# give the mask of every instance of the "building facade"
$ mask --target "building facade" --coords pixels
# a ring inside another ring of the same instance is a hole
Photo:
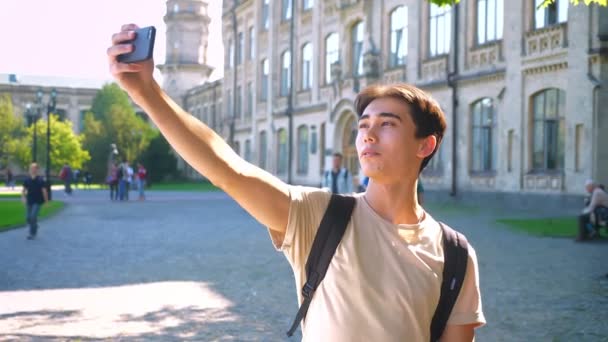
[[[421,176],[427,188],[460,191],[517,192],[568,194],[580,193],[586,178],[608,183],[608,146],[608,115],[604,109],[608,103],[607,73],[608,9],[596,6],[572,6],[568,0],[558,0],[547,8],[537,7],[543,1],[464,0],[452,7],[438,7],[426,1],[408,0],[224,0],[222,17],[225,64],[224,79],[188,90],[174,97],[191,112],[226,138],[241,156],[291,183],[317,185],[334,152],[341,152],[351,172],[358,177],[359,167],[354,143],[357,130],[357,118],[353,104],[356,93],[368,84],[406,82],[426,90],[440,103],[447,117],[448,129],[440,149]]]

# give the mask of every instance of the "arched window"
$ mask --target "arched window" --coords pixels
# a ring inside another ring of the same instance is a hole
[[[281,86],[280,93],[282,97],[288,95],[291,85],[291,54],[288,50],[282,53],[281,60]]]
[[[536,94],[532,98],[532,169],[537,171],[556,170],[562,170],[564,166],[565,126],[564,120],[565,112],[565,105],[566,93],[562,90],[553,88],[544,90]]]
[[[311,88],[313,80],[312,66],[313,54],[312,43],[306,43],[302,49],[302,73],[301,77],[302,81],[302,90],[307,90]]]
[[[308,149],[309,141],[308,130],[308,126],[303,125],[298,128],[298,137],[297,135],[298,142],[297,159],[298,157],[297,164],[297,174],[308,174],[308,166],[309,154]]]
[[[363,53],[364,31],[364,22],[360,21],[354,25],[351,30],[351,63],[352,71],[353,75],[362,75],[364,70],[363,67]]]
[[[450,49],[451,33],[451,6],[445,6],[441,7],[434,4],[430,4],[429,31],[429,57],[432,57],[449,53]]]
[[[325,44],[325,80],[326,84],[332,83],[331,65],[339,61],[339,37],[337,33],[332,33],[326,37]]]
[[[391,29],[390,36],[390,66],[394,67],[406,64],[408,41],[408,9],[404,6],[400,6],[391,12],[390,19],[390,25]]]
[[[495,124],[495,118],[493,102],[491,98],[485,98],[475,102],[472,106],[472,122],[471,161],[471,171],[478,172],[490,171],[494,169],[495,161],[495,147],[493,133],[493,128]]]

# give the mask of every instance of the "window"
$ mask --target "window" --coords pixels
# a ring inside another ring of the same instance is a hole
[[[351,34],[351,61],[352,71],[353,75],[362,75],[364,70],[363,69],[363,53],[364,31],[364,23],[360,21],[352,27]]]
[[[446,6],[440,7],[434,4],[430,4],[429,35],[429,56],[432,57],[449,53],[450,49],[451,29],[451,6]]]
[[[268,30],[269,28],[269,1],[271,0],[263,0],[262,7],[262,25],[261,25],[264,30]]]
[[[312,84],[312,79],[313,75],[312,70],[312,61],[313,57],[312,44],[306,43],[302,49],[303,62],[302,63],[302,89],[307,90],[311,88]]]
[[[252,161],[251,160],[251,143],[250,139],[247,139],[245,142],[245,146],[244,159],[248,162]]]
[[[408,22],[408,10],[406,6],[401,6],[392,11],[390,18],[390,23],[391,27],[390,38],[390,66],[393,67],[405,64],[406,60],[408,44],[408,32],[407,28]]]
[[[236,154],[240,156],[240,143],[239,141],[235,141],[234,144],[234,150],[236,153]]]
[[[544,8],[539,6],[545,1],[541,0],[535,0],[535,22],[534,28],[538,29],[557,24],[567,22],[569,0],[556,0]]]
[[[232,40],[230,40],[232,39],[228,40],[228,51],[226,55],[227,60],[225,64],[226,66],[227,64],[228,68],[232,68],[234,65],[233,66],[234,60],[234,48]]]
[[[280,95],[285,97],[289,93],[291,85],[291,70],[290,66],[291,60],[291,55],[290,51],[286,51],[282,54],[281,61],[281,82]]]
[[[532,100],[533,121],[532,134],[532,169],[539,171],[556,170],[561,170],[564,166],[564,153],[565,133],[564,114],[565,108],[565,92],[559,89],[547,89],[536,94]]]
[[[339,60],[339,37],[337,33],[333,33],[326,37],[325,44],[325,52],[326,54],[325,59],[326,63],[325,70],[325,80],[326,84],[332,83],[331,66],[333,63],[337,63]]]
[[[269,63],[268,59],[264,59],[262,62],[262,66],[261,85],[261,91],[260,96],[261,100],[266,100],[268,96],[268,92],[269,72]]]
[[[287,20],[291,19],[292,15],[292,1],[294,0],[282,0],[282,14],[281,16],[283,20]]]
[[[508,132],[508,155],[507,166],[507,170],[509,173],[513,171],[513,161],[514,141],[515,137],[514,136],[514,131],[515,130],[511,129]]]
[[[244,46],[244,37],[243,32],[239,32],[238,35],[238,44],[236,52],[236,59],[237,57],[236,64],[238,65],[242,64],[243,60]]]
[[[256,43],[255,40],[255,31],[253,26],[249,28],[249,59],[252,60],[255,58]]]
[[[310,153],[312,154],[316,154],[317,152],[317,143],[318,137],[316,129],[316,126],[312,126],[311,128],[311,132]]]
[[[490,171],[494,169],[494,161],[495,157],[493,148],[495,144],[493,144],[493,128],[495,120],[493,110],[493,101],[489,98],[484,98],[474,103],[472,107],[472,160],[471,171],[478,172]]]
[[[247,85],[247,99],[245,115],[246,113],[246,119],[250,119],[252,115],[253,109],[253,95],[254,97],[253,91],[253,87],[252,82],[248,82]]]
[[[314,0],[303,0],[302,4],[303,10],[311,10],[314,5]]]
[[[309,157],[308,148],[308,129],[304,124],[298,128],[298,148],[297,152],[298,156],[297,165],[297,174],[307,174],[308,170],[308,155]]]
[[[504,13],[503,0],[478,0],[477,5],[477,43],[482,44],[493,41],[502,39],[503,29],[503,21]]]
[[[266,131],[261,131],[259,134],[259,152],[258,150],[259,166],[260,168],[264,169],[266,168],[267,142],[267,136]]]
[[[236,87],[235,102],[235,109],[234,107],[235,113],[235,117],[240,118],[241,118],[243,113],[242,102],[242,89],[240,85]]]
[[[287,171],[287,162],[288,164],[287,157],[287,133],[285,129],[280,129],[278,132],[278,145],[277,154],[278,152],[277,161],[277,174],[285,174]]]

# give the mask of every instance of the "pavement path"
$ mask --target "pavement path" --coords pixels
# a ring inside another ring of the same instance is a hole
[[[26,240],[26,229],[16,229],[0,234],[0,341],[287,341],[285,334],[297,309],[294,281],[287,261],[272,246],[265,229],[223,193],[149,192],[147,201],[110,202],[106,191],[76,191],[72,198],[58,192],[54,198],[64,200],[69,204],[60,214],[41,222],[39,238],[33,241]],[[495,223],[495,218],[505,214],[494,211],[457,210],[444,207],[430,212],[467,235],[478,254],[484,310],[488,324],[477,332],[477,341],[608,341],[608,277],[608,243],[577,244],[568,239],[537,238],[510,231]]]

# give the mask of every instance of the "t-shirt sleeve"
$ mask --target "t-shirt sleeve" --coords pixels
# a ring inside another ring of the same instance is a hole
[[[460,292],[454,307],[448,320],[447,324],[454,325],[466,325],[473,324],[478,327],[484,325],[486,322],[482,309],[482,305],[479,282],[479,276],[477,259],[475,251],[473,247],[469,244],[468,251],[468,260],[467,269],[463,285]]]
[[[290,199],[289,216],[285,234],[281,242],[279,236],[269,229],[272,241],[276,249],[283,252],[294,270],[299,270],[303,268],[305,264],[316,233],[320,222],[328,205],[331,193],[317,188],[313,188],[298,186],[289,186]]]

